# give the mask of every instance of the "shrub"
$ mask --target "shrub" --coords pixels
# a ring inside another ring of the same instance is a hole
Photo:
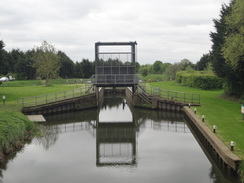
[[[222,79],[213,74],[206,74],[196,71],[193,73],[188,73],[185,71],[181,71],[176,73],[176,82],[180,83],[183,85],[192,87],[199,88],[207,90],[212,89],[218,89],[222,88],[223,84],[223,83]]]

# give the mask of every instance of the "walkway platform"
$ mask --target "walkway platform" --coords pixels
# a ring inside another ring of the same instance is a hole
[[[30,121],[37,122],[46,122],[45,117],[44,119],[43,115],[27,115],[27,116]]]

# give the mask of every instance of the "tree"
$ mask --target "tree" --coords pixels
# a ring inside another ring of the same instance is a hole
[[[191,67],[193,67],[193,63],[189,60],[188,59],[185,59],[181,60],[180,64],[179,62],[181,70],[186,70],[186,68]]]
[[[8,72],[8,68],[7,57],[7,53],[4,49],[5,45],[3,41],[1,39],[0,41],[0,76],[1,74],[6,75]]]
[[[163,63],[162,66],[161,71],[162,69],[162,73],[164,73],[168,67],[172,65],[171,63]]]
[[[244,1],[242,0],[235,0],[232,5],[230,13],[225,17],[227,29],[226,27],[225,41],[224,44],[222,48],[223,56],[225,60],[226,64],[228,64],[231,68],[234,76],[235,76],[234,80],[230,80],[229,82],[231,86],[231,92],[239,96],[244,95],[244,28],[243,24],[244,14]],[[233,84],[235,84],[234,86],[233,88]]]
[[[215,29],[216,29],[216,32],[210,32],[211,41],[213,42],[211,54],[211,60],[214,71],[219,77],[225,77],[226,75],[230,70],[231,69],[227,63],[226,63],[222,53],[222,50],[225,40],[226,27],[227,27],[225,20],[225,17],[229,14],[230,10],[230,6],[228,6],[224,4],[220,12],[220,19],[215,19],[213,20]]]
[[[240,70],[244,71],[243,63],[240,62],[244,62],[244,28],[243,24],[244,16],[244,1],[242,0],[235,0],[231,10],[231,13],[227,15],[225,19],[226,21],[227,30],[226,31],[225,42],[222,48],[224,59],[231,64],[232,68],[236,70]]]
[[[163,63],[161,61],[157,60],[158,61],[155,61],[153,65],[154,73],[161,74],[162,73],[162,69]]]
[[[18,61],[15,65],[16,80],[17,79],[21,80],[28,79],[35,79],[36,71],[36,69],[32,67],[33,63],[33,58],[34,50],[28,50],[24,55],[24,57],[20,57],[19,56]]]
[[[140,68],[140,63],[139,62],[135,62],[135,67],[136,71],[134,72],[138,73]]]
[[[243,20],[243,11],[239,11],[237,6],[242,6],[238,8],[243,10],[243,1],[233,0],[228,7],[227,5],[222,5],[222,8],[220,12],[220,19],[214,19],[214,25],[216,29],[216,32],[211,32],[210,35],[212,42],[213,42],[211,54],[211,60],[214,72],[220,77],[224,79],[224,85],[225,93],[231,95],[240,96],[244,94],[244,80],[243,82],[244,74],[242,68],[244,68],[243,55],[240,62],[233,58],[242,57],[240,56],[236,56],[236,53],[240,53],[240,50],[236,51],[233,50],[234,53],[229,54],[231,49],[236,48],[236,44],[243,48],[243,41],[238,42],[235,37],[239,31],[237,27],[238,23],[236,22],[241,22],[242,20],[238,20],[238,17],[241,16]],[[233,20],[235,22],[229,22]],[[231,56],[235,55],[234,57]],[[232,40],[232,42],[229,41]]]
[[[35,53],[33,57],[34,62],[33,66],[36,70],[37,77],[38,76],[44,79],[45,79],[46,82],[45,83],[47,86],[49,79],[58,77],[58,73],[60,68],[59,57],[57,54],[56,50],[53,45],[52,45],[45,41],[43,41],[40,47],[37,47],[33,50],[35,50]]]
[[[83,73],[83,77],[86,78],[90,78],[95,72],[95,70],[94,63],[91,62],[87,59],[83,59],[81,63]]]
[[[203,55],[200,59],[196,64],[196,69],[200,71],[204,70],[208,65],[211,61],[211,57],[209,52],[208,54],[203,54]]]
[[[58,51],[58,54],[60,59],[59,61],[61,65],[59,72],[60,77],[65,78],[73,78],[74,76],[74,63],[64,52],[60,51]]]
[[[168,67],[167,68],[164,73],[166,75],[167,79],[172,80],[174,80],[176,76],[176,74],[177,72],[182,70],[182,64],[180,63],[176,63],[172,65],[171,65]]]

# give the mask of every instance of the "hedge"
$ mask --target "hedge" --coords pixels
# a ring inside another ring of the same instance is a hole
[[[183,85],[192,87],[199,88],[207,90],[212,89],[218,89],[222,88],[223,83],[222,79],[213,74],[206,74],[196,71],[192,73],[188,73],[187,71],[181,71],[176,73],[176,82],[180,83]]]

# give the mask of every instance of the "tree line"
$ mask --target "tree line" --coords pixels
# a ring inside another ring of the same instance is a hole
[[[33,48],[24,52],[18,49],[13,49],[8,52],[4,49],[4,42],[0,39],[0,76],[12,76],[19,80],[27,80],[39,78],[48,80],[48,79],[60,77],[63,78],[90,78],[95,72],[95,62],[88,59],[84,59],[80,62],[71,60],[63,51],[57,50],[50,44],[45,41],[42,42],[41,46]],[[170,64],[172,63],[164,63],[158,60],[151,64],[140,65],[139,62],[136,62],[136,72],[144,76],[151,74],[165,74],[169,79],[174,79],[177,71],[184,70],[189,66],[193,67],[195,65],[187,59],[183,59],[180,63]],[[118,63],[121,61],[117,60],[113,60],[109,59],[111,60],[104,61],[103,60],[104,64],[110,64],[111,62]],[[130,65],[131,63],[124,62],[123,65]]]
[[[71,60],[64,52],[59,50],[57,52],[53,46],[44,41],[40,47],[33,48],[24,52],[18,49],[13,49],[8,52],[4,49],[5,45],[3,41],[4,40],[0,40],[0,76],[6,76],[10,75],[14,77],[19,80],[26,80],[35,79],[39,77],[43,79],[60,77],[63,78],[87,78],[91,77],[95,70],[94,62],[88,59],[84,59],[80,62]],[[44,66],[41,57],[45,58],[52,57],[52,58],[48,60],[54,60],[57,62],[51,73],[55,75],[46,76],[38,72],[45,69],[41,66]],[[39,59],[39,63],[37,62]]]

